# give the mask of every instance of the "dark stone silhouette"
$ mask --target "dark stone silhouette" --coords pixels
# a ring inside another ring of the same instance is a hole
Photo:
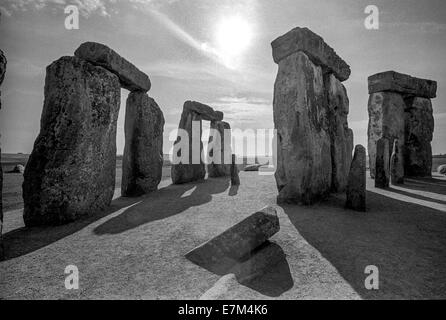
[[[2,201],[3,181],[3,175],[2,166],[0,165],[0,260],[2,260],[4,255],[2,235],[3,225],[3,205]],[[0,87],[3,82],[5,76],[6,70],[7,60],[2,50],[0,50]],[[0,92],[0,110],[1,108],[1,90]],[[1,164],[1,147],[0,149],[0,162]]]
[[[213,145],[209,155],[215,158],[219,158],[215,161],[213,161],[207,165],[208,177],[219,177],[230,176],[231,169],[230,158],[228,160],[227,157],[232,155],[231,144],[231,138],[230,131],[228,131],[227,137],[225,137],[225,130],[231,130],[229,123],[222,121],[212,121],[210,126],[211,130],[215,130],[219,133],[220,137],[220,141],[214,141],[214,137],[211,135],[209,138],[209,146]]]
[[[386,138],[382,138],[377,141],[376,154],[376,170],[375,183],[375,187],[380,188],[388,188],[389,186],[390,173],[389,170],[389,140],[385,139]]]
[[[398,139],[395,139],[394,141],[392,153],[390,161],[390,178],[391,184],[396,185],[405,183],[404,182],[404,164],[402,163],[403,157]]]
[[[231,166],[231,184],[232,186],[236,186],[240,185],[239,170],[236,164],[236,155],[234,154],[232,155]]]
[[[356,145],[354,155],[351,165],[348,180],[346,195],[346,206],[347,208],[359,211],[366,211],[366,151],[363,145]]]

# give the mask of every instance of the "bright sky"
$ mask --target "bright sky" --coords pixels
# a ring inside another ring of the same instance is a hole
[[[7,73],[2,89],[2,108],[0,115],[2,153],[30,153],[39,129],[46,66],[61,56],[70,55],[84,41],[96,41],[108,45],[149,75],[152,82],[151,96],[159,103],[166,119],[164,146],[165,154],[170,150],[169,133],[177,128],[183,103],[187,100],[197,100],[224,112],[226,121],[234,128],[272,128],[272,107],[273,85],[277,70],[271,55],[271,41],[297,26],[309,28],[324,38],[352,68],[351,78],[345,82],[350,100],[349,124],[355,135],[355,143],[366,145],[367,119],[367,76],[381,71],[392,70],[438,81],[438,96],[433,102],[435,117],[433,153],[446,153],[446,63],[446,3],[442,0],[417,1],[413,0],[325,0],[96,0],[1,0],[0,47],[8,57]],[[66,30],[64,7],[69,4],[77,4],[81,12],[80,30]],[[376,4],[380,13],[380,30],[368,30],[364,27],[365,9],[368,4]],[[118,153],[122,153],[124,112],[127,93],[123,89],[118,131]]]

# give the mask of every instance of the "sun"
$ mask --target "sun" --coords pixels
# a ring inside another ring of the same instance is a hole
[[[252,27],[247,21],[240,16],[233,16],[229,17],[225,17],[217,24],[216,33],[216,40],[217,50],[226,65],[232,65],[237,62],[242,55],[250,45],[252,41]]]

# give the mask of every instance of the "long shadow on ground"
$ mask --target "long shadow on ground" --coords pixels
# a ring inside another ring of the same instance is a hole
[[[214,178],[198,182],[179,185],[170,185],[151,194],[146,197],[139,203],[129,208],[118,216],[110,219],[93,230],[97,235],[109,234],[118,234],[135,228],[141,225],[170,217],[185,211],[189,208],[207,203],[212,200],[212,195],[224,192],[229,188],[230,181],[227,177],[222,178]]]
[[[331,263],[358,294],[367,299],[431,299],[446,298],[446,213],[419,205],[404,202],[371,192],[367,192],[368,212],[362,213],[342,209],[346,198],[338,195],[330,197],[327,202],[310,207],[301,207],[289,205],[281,206],[301,235]],[[366,290],[364,283],[367,276],[364,272],[367,265],[376,265],[379,269],[379,290]]]
[[[11,231],[3,235],[3,239],[5,251],[5,256],[4,260],[9,260],[35,251],[70,235],[82,229],[98,220],[111,214],[116,211],[133,205],[142,200],[139,198],[118,198],[113,201],[110,207],[103,211],[98,212],[74,222],[65,225],[46,227],[39,227],[27,228],[25,227]]]
[[[203,261],[199,258],[202,253],[197,253],[197,259],[194,251],[198,251],[202,249],[197,249],[187,254],[186,258],[201,267],[215,274],[222,276],[229,274],[234,274],[238,283],[267,296],[274,297],[278,297],[285,292],[292,288],[294,283],[292,277],[285,253],[281,247],[275,243],[268,241],[261,246],[242,259],[236,260],[229,258],[216,261]]]

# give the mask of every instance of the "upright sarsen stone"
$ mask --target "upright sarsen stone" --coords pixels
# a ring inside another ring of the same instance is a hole
[[[346,90],[342,83],[331,73],[327,78],[325,86],[328,97],[328,113],[327,117],[328,121],[328,130],[331,142],[332,168],[332,191],[337,192],[341,192],[345,191],[351,163],[352,159],[353,141],[353,132],[348,126],[349,101]]]
[[[431,176],[432,172],[432,152],[431,141],[433,140],[434,124],[433,111],[430,99],[418,97],[406,99],[408,107],[406,110],[405,151],[404,149],[405,159],[404,163],[405,173],[408,176],[416,177]]]
[[[403,156],[398,139],[397,138],[394,142],[391,156],[390,161],[390,178],[391,184],[395,185],[404,183],[404,171]]]
[[[75,52],[75,56],[91,63],[105,68],[109,71],[117,75],[123,88],[127,89],[130,91],[141,91],[146,92],[150,90],[151,84],[149,77],[135,66],[110,48],[102,44],[94,42],[87,42],[80,45],[80,46]]]
[[[377,141],[381,138],[387,138],[392,146],[395,139],[398,139],[401,150],[405,142],[405,111],[406,105],[403,98],[400,94],[392,92],[378,92],[370,95],[368,105],[369,120],[368,127],[368,147],[370,174],[373,179],[375,176],[375,161],[377,153],[376,151]]]
[[[23,187],[24,209],[24,221],[26,226],[33,226],[65,223],[103,208],[109,205],[113,196],[115,185],[116,155],[116,130],[120,101],[120,84],[117,76],[103,68],[96,66],[76,57],[63,57],[48,66],[45,83],[45,99],[41,119],[41,128],[25,170]]]
[[[354,155],[351,165],[348,180],[346,195],[346,206],[347,208],[359,211],[366,211],[366,152],[365,148],[361,145],[356,145]]]
[[[222,121],[212,121],[210,126],[211,132],[209,139],[208,150],[211,149],[209,152],[209,158],[210,162],[207,166],[208,176],[211,177],[219,177],[230,176],[231,172],[231,164],[228,162],[231,158],[232,153],[231,146],[231,140],[230,127],[229,123]]]
[[[382,138],[377,141],[376,152],[376,164],[375,183],[375,187],[380,188],[389,188],[390,173],[389,164],[390,166],[389,141],[387,138]]]
[[[272,42],[274,60],[279,66],[274,89],[274,101],[273,105],[275,130],[277,130],[277,166],[275,176],[279,193],[277,201],[310,204],[331,192],[340,192],[345,190],[352,156],[353,142],[353,132],[348,127],[347,117],[349,110],[349,103],[345,87],[340,83],[350,76],[350,68],[323,39],[306,28],[296,28]]]
[[[122,196],[137,196],[154,191],[156,190],[162,178],[163,156],[163,129],[165,121],[161,110],[154,99],[150,98],[146,93],[140,92],[131,92],[127,98],[125,120],[125,145],[123,161],[123,170],[121,190]]]
[[[331,189],[332,173],[331,144],[328,131],[327,112],[322,68],[313,64],[304,52],[296,52],[279,61],[279,68],[274,87],[274,101],[273,106],[275,127],[277,131],[277,167],[275,175],[277,186],[279,191],[278,202],[287,202],[309,204],[329,193]]]

